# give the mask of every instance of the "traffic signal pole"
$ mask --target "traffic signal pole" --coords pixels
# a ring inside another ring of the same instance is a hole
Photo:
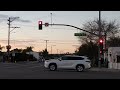
[[[99,37],[99,40],[103,37],[101,37],[101,12],[99,11],[99,34],[96,34],[96,33],[92,33],[93,32],[88,31],[72,25],[68,25],[68,24],[49,24],[49,25],[56,25],[56,26],[68,26],[82,31],[85,31],[86,32],[97,36],[97,37]],[[98,44],[98,67],[101,67],[101,55],[100,55],[100,45]],[[41,24],[46,26],[46,24]],[[48,24],[48,23],[47,23]],[[48,25],[47,25],[48,26]]]
[[[98,66],[100,69],[101,65],[101,59],[100,48],[100,44],[98,42]],[[101,38],[101,11],[99,11],[99,41]]]
[[[105,37],[104,42],[104,62],[105,64],[103,65],[107,66],[107,62],[106,57],[107,55],[106,48],[107,50],[106,45],[106,37],[107,39],[106,35],[107,33],[105,31],[105,34],[104,39]]]
[[[99,35],[86,30],[80,28],[72,25],[64,24],[48,24],[50,25],[63,26],[67,26],[72,27],[79,30],[84,31],[91,34],[95,35],[99,37]],[[44,25],[46,24],[41,24]]]

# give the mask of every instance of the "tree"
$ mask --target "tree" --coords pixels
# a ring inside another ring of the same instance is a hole
[[[3,55],[2,50],[2,49],[6,47],[0,45],[0,55]]]
[[[111,37],[107,42],[107,47],[120,47],[120,37]]]
[[[47,49],[46,49],[42,51],[42,54],[45,59],[48,59],[48,53]]]
[[[76,53],[77,55],[81,55],[89,57],[89,59],[91,60],[93,67],[96,62],[97,62],[98,58],[98,48],[97,44],[92,42],[89,42],[81,45]]]
[[[5,47],[0,45],[0,50],[1,52],[4,47],[5,49]]]
[[[92,60],[96,59],[99,60],[97,59],[98,55],[98,43],[99,37],[95,35],[88,33],[84,32],[88,35],[85,37],[78,37],[80,41],[81,43],[82,41],[82,44],[79,49],[77,53],[78,54],[82,55],[86,55]],[[107,22],[109,21],[103,20],[101,20],[101,33],[103,38],[105,42],[106,43],[106,39],[107,40],[111,37],[115,37],[115,36],[119,31],[119,27],[118,22],[117,24],[115,20],[113,21]],[[98,19],[94,19],[96,20],[85,22],[87,23],[83,24],[83,29],[95,34],[99,35],[99,21]],[[106,45],[105,43],[105,47]]]
[[[16,49],[11,50],[11,52],[14,51],[12,52],[16,52],[20,53],[24,50],[20,49],[16,48]]]
[[[101,33],[106,41],[106,38],[112,37],[116,36],[114,35],[117,34],[119,30],[119,25],[120,24],[116,23],[115,19],[114,21],[107,22],[106,20],[101,20]],[[99,35],[99,21],[100,20],[96,19],[92,21],[88,21],[87,23],[83,24],[83,29],[84,29],[91,32]],[[82,41],[88,42],[89,41],[97,42],[98,41],[98,37],[92,34],[88,33],[85,34],[87,34],[87,38],[82,38]]]
[[[34,51],[31,49],[35,48],[31,46],[29,47],[25,47],[27,48],[22,51],[24,52],[27,53],[25,52],[29,52]]]

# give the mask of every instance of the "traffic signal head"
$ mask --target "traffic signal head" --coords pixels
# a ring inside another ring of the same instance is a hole
[[[101,39],[100,38],[99,43],[103,43],[103,39]]]
[[[100,54],[103,54],[103,39],[99,39],[99,44],[100,50]]]
[[[42,30],[42,21],[40,21],[39,20],[38,25],[39,30]]]
[[[100,50],[100,54],[103,54],[103,50]]]

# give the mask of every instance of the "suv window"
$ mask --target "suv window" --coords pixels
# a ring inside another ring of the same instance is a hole
[[[83,60],[85,58],[80,57],[76,57],[68,56],[64,56],[63,55],[62,60]]]
[[[64,60],[68,60],[68,57],[64,56],[60,59]]]
[[[74,57],[74,60],[83,60],[85,58],[79,57]]]

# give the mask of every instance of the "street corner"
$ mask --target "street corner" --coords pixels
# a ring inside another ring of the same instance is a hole
[[[92,68],[88,71],[99,72],[120,72],[120,69],[116,69],[104,68]]]

